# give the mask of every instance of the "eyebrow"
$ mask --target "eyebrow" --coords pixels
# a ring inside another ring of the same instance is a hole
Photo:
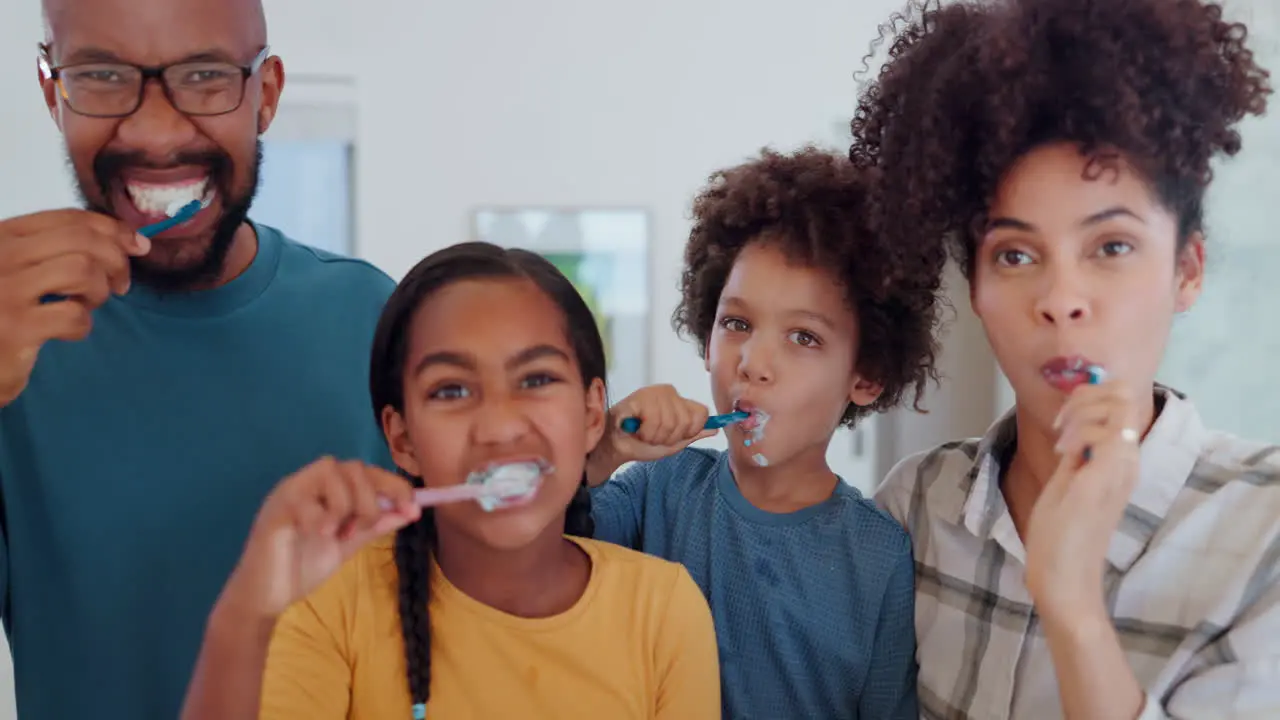
[[[784,309],[785,315],[805,318],[821,324],[829,328],[835,328],[836,324],[827,316],[815,311],[801,308]],[[730,296],[721,298],[721,304],[727,306],[732,306],[744,309],[750,308],[749,304],[737,297]]]
[[[1093,226],[1117,217],[1129,217],[1145,225],[1145,220],[1131,210],[1122,206],[1116,206],[1090,215],[1080,222],[1078,226],[1085,227]],[[1025,232],[1035,232],[1036,228],[1032,223],[1010,217],[997,217],[992,219],[987,223],[986,232],[990,232],[997,229],[1012,229]]]
[[[836,325],[827,316],[820,313],[809,310],[801,309],[794,309],[787,312],[790,315],[804,318],[833,329]]]
[[[413,372],[415,376],[434,366],[444,365],[474,372],[477,366],[474,356],[454,351],[442,351],[425,355],[416,364]],[[564,351],[551,345],[541,344],[524,349],[507,360],[503,365],[508,371],[543,358],[557,358],[567,362],[571,359]]]
[[[84,47],[76,50],[68,55],[60,64],[65,65],[89,63],[118,63],[133,64],[120,58],[117,54],[102,48],[94,47]],[[234,64],[239,62],[226,52],[214,49],[207,49],[186,55],[179,59],[166,64],[197,62],[222,62]]]

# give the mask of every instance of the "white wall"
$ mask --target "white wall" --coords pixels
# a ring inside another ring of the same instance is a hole
[[[33,0],[0,3],[0,96],[4,108],[0,115],[0,218],[72,202],[75,197],[66,178],[58,135],[40,97],[36,71],[36,45],[43,39],[38,3]],[[13,706],[12,667],[8,651],[0,651],[0,720],[16,720],[16,712]]]
[[[0,217],[64,205],[74,201],[75,197],[65,171],[65,161],[59,137],[42,100],[37,81],[37,44],[44,39],[37,0],[17,0],[0,3],[0,96],[3,100],[3,110],[0,114]]]

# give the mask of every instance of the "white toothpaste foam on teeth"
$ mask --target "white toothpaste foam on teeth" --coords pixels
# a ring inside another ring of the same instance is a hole
[[[759,409],[753,410],[751,414],[755,421],[754,425],[750,431],[751,436],[744,441],[744,446],[750,447],[761,442],[764,436],[766,426],[770,418],[768,413]]]
[[[151,214],[164,213],[171,217],[180,209],[193,201],[198,200],[207,206],[208,198],[209,181],[207,178],[200,181],[171,186],[126,185],[126,190],[131,200],[140,212]]]
[[[492,493],[480,497],[477,501],[485,511],[491,512],[499,507],[503,502],[521,498],[532,492],[543,473],[543,469],[533,463],[514,463],[497,467],[486,473],[476,473],[467,479],[467,484],[482,484]]]

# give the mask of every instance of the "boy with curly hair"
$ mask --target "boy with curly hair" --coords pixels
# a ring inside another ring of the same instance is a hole
[[[1002,0],[931,7],[899,26],[887,67],[860,100],[850,158],[877,177],[884,241],[909,244],[917,238],[950,237],[969,278],[972,303],[1017,402],[982,438],[953,442],[901,461],[876,497],[911,532],[917,571],[916,607],[921,711],[930,718],[1280,718],[1280,449],[1207,429],[1187,396],[1155,381],[1175,314],[1192,308],[1204,281],[1203,207],[1213,159],[1241,150],[1240,119],[1265,112],[1271,81],[1246,44],[1246,27],[1225,20],[1222,6],[1197,0]]]
[[[864,177],[844,158],[808,148],[787,156],[769,151],[741,166],[719,172],[695,201],[675,328],[695,338],[709,374],[717,412],[750,411],[750,419],[727,428],[728,452],[687,447],[702,436],[709,410],[662,385],[639,390],[611,409],[611,431],[588,463],[597,537],[684,563],[710,602],[717,631],[722,672],[723,718],[824,719],[917,718],[913,620],[913,568],[908,537],[901,527],[832,471],[825,458],[835,430],[910,399],[918,404],[934,371],[940,278],[946,255],[940,242],[919,242],[913,249],[885,242],[866,225],[869,202]],[[634,434],[620,429],[627,417],[641,420]],[[640,461],[605,483],[623,462]]]

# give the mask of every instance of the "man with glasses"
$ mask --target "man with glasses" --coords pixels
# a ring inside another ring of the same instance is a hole
[[[269,52],[261,0],[44,0],[46,37],[36,56],[45,101],[61,132],[84,209],[58,209],[0,221],[0,609],[11,644],[22,720],[176,718],[210,610],[239,553],[258,506],[277,480],[326,454],[390,466],[383,437],[368,419],[367,362],[374,325],[393,282],[368,264],[315,251],[247,219],[258,176],[261,136],[273,119],[284,83],[283,64]],[[194,217],[147,240],[135,232],[194,200],[203,207]],[[22,168],[5,168],[8,182],[20,182]]]

